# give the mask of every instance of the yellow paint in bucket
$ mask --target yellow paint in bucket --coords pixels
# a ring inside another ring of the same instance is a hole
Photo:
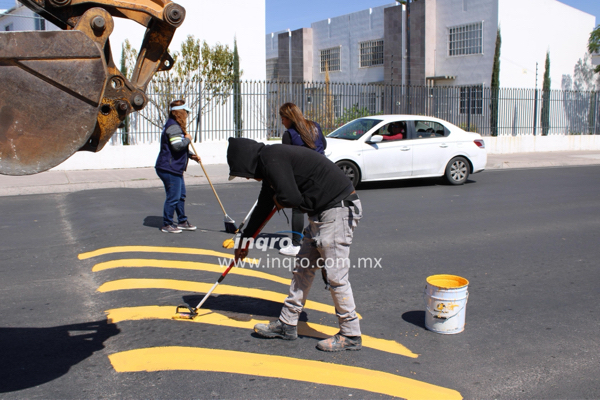
[[[466,306],[468,298],[468,280],[459,276],[451,275],[442,274],[429,276],[426,280],[427,283],[425,288],[424,295],[426,306],[425,325],[427,329],[437,333],[446,334],[453,334],[463,332],[465,324]]]

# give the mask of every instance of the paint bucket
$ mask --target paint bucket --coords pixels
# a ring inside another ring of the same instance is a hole
[[[442,274],[429,276],[426,280],[426,286],[424,292],[424,297],[426,305],[425,324],[426,328],[431,331],[442,334],[455,334],[463,331],[465,324],[466,306],[468,298],[468,280],[459,276]]]

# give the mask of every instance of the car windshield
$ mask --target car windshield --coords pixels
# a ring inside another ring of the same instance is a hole
[[[354,140],[358,139],[371,129],[376,125],[382,121],[378,119],[361,118],[344,125],[331,133],[326,137],[331,138],[336,138],[350,140]]]

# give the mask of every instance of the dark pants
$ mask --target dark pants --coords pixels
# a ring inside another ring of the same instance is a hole
[[[163,225],[174,225],[173,221],[174,213],[177,212],[178,223],[183,223],[188,220],[185,214],[185,206],[186,190],[183,175],[179,175],[156,168],[156,172],[162,181],[164,185],[166,193],[166,199],[164,204],[163,217]]]
[[[303,230],[304,230],[304,219],[305,217],[303,212],[295,208],[292,211],[292,244],[295,246],[301,246]]]

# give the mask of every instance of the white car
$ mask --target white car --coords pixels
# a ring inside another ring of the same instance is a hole
[[[435,177],[444,177],[452,184],[459,185],[464,183],[470,174],[484,171],[487,161],[487,154],[484,141],[480,134],[468,132],[446,121],[435,118],[415,115],[377,115],[357,119],[345,124],[328,135],[325,155],[342,169],[356,187],[361,182],[400,179]]]

